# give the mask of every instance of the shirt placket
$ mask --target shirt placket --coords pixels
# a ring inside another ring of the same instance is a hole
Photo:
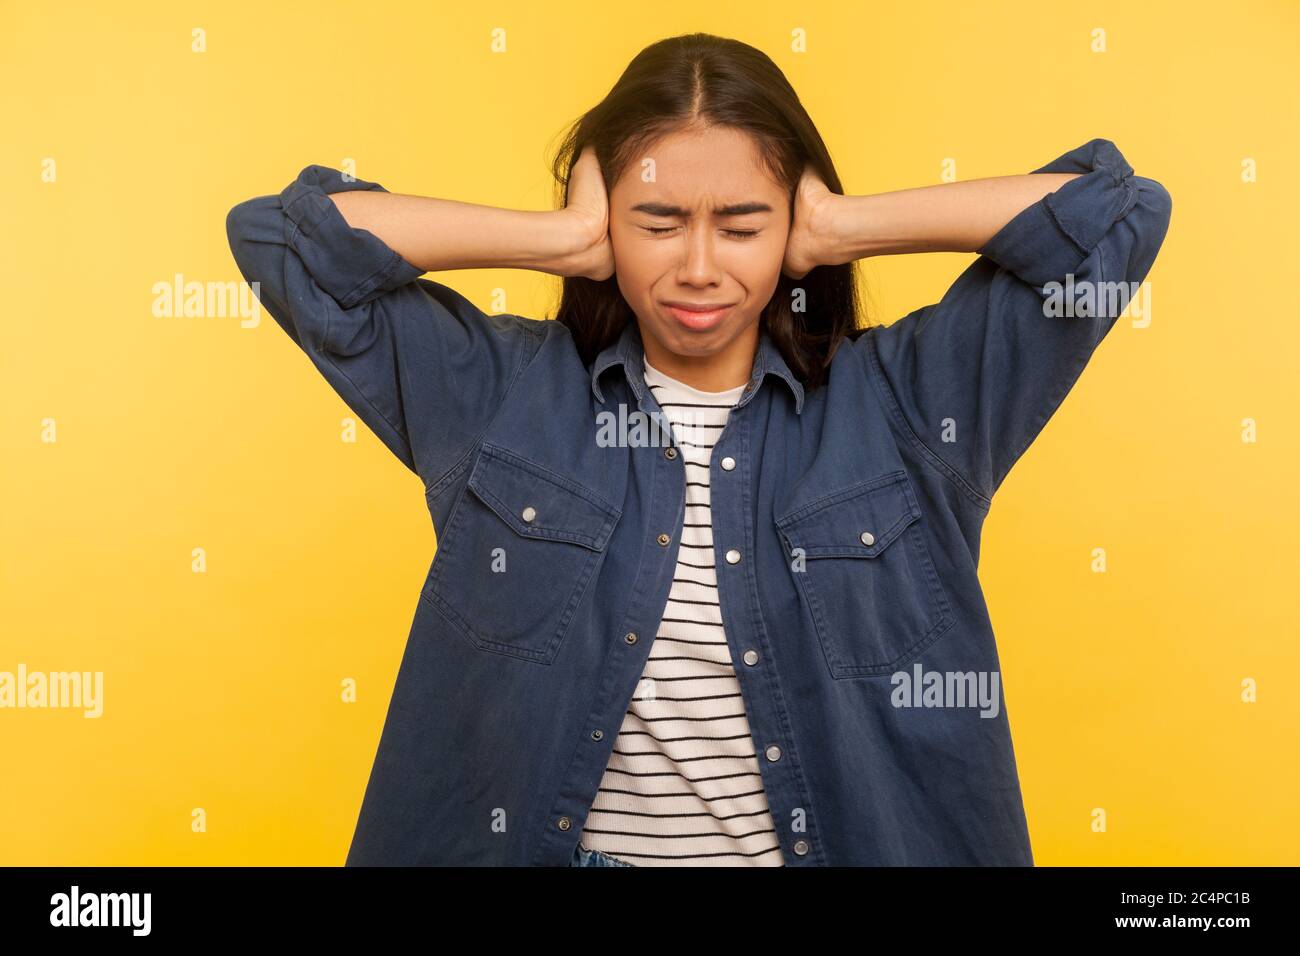
[[[768,803],[786,864],[825,865],[822,854],[812,835],[812,813],[791,734],[791,725],[758,607],[752,530],[746,528],[745,515],[753,474],[746,438],[747,406],[757,394],[764,374],[761,357],[713,450],[710,484],[724,490],[722,509],[714,501],[715,560],[724,630],[733,659],[745,664],[736,670],[754,742],[761,755],[759,763]],[[669,596],[684,519],[685,467],[670,428],[668,446],[632,450],[638,467],[652,467],[647,548],[654,552],[643,559],[617,647],[608,654],[594,703],[534,855],[535,864],[563,865],[570,859],[592,801],[604,775],[622,720],[644,670]],[[622,358],[639,411],[657,418],[662,412],[636,370],[642,358],[637,349]]]
[[[639,572],[630,592],[633,596],[621,625],[616,646],[607,654],[594,701],[575,752],[547,818],[542,838],[534,855],[534,864],[563,865],[572,857],[582,826],[605,772],[627,708],[644,671],[669,596],[682,529],[685,498],[685,467],[670,428],[666,430],[669,445],[631,449],[635,468],[650,468],[650,520],[643,547],[649,550],[638,564]],[[646,403],[654,400],[642,383],[628,376],[639,410],[647,414]]]
[[[753,415],[746,408],[761,388],[763,369],[757,368],[713,448],[710,484],[720,610],[732,658],[744,663],[736,670],[754,743],[760,755],[759,764],[766,796],[786,864],[821,864],[821,852],[812,835],[812,813],[792,736],[789,716],[757,598],[757,585],[753,530],[748,524],[754,477],[748,435]]]

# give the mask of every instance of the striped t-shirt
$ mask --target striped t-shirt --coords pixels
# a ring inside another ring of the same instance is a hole
[[[644,363],[644,378],[670,423],[684,460],[686,489],[684,526],[668,602],[644,671],[624,719],[579,843],[637,866],[784,866],[760,774],[757,754],[723,628],[715,568],[709,491],[711,449],[721,434],[731,408],[742,398],[743,385],[721,392],[701,392]]]

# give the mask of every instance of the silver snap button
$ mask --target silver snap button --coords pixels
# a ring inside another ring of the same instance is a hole
[[[730,456],[727,456],[722,459],[720,464],[723,469],[728,471],[733,470],[735,466],[735,462],[734,458]]]
[[[868,531],[863,531],[860,536],[860,539],[864,545],[870,545],[874,544],[875,540],[874,536]]]
[[[746,664],[751,666],[757,663],[759,656],[756,650],[751,649],[744,652],[743,659]]]
[[[591,732],[591,738],[595,741],[600,741],[603,737],[603,731],[599,729],[596,729]]]
[[[565,831],[569,830],[572,824],[570,818],[566,816],[561,816],[557,822],[557,826],[560,830]]]
[[[802,856],[808,853],[810,848],[808,843],[803,840],[798,840],[793,846],[794,852],[798,855]]]
[[[662,546],[666,546],[670,542],[671,538],[668,534],[660,533],[657,538],[657,542]]]
[[[536,516],[536,510],[531,506],[526,506],[521,513],[522,519],[526,522],[532,522]]]
[[[780,748],[776,745],[770,745],[765,750],[765,757],[771,762],[775,762],[779,760],[781,756]]]
[[[628,632],[624,637],[625,642],[629,645],[633,645],[637,643],[638,637],[634,632]]]
[[[736,564],[742,559],[739,551],[735,549],[730,549],[725,554],[725,560],[730,564]]]
[[[664,452],[665,458],[670,459],[675,459],[677,455],[677,450],[672,447],[667,447]]]

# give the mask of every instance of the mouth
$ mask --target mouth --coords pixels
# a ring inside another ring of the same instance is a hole
[[[734,304],[695,303],[679,302],[664,302],[664,307],[678,322],[682,326],[691,331],[705,331],[714,327],[734,308]]]

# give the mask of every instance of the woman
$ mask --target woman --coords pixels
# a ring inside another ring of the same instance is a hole
[[[845,197],[824,143],[779,69],[756,48],[703,34],[666,39],[641,51],[603,101],[576,123],[555,165],[565,201],[555,212],[526,212],[398,194],[314,165],[279,193],[239,203],[227,218],[235,261],[274,317],[348,404],[422,481],[440,543],[420,596],[347,864],[655,865],[1033,864],[992,631],[977,575],[980,530],[995,491],[1070,389],[1123,306],[1063,315],[1049,306],[1058,282],[1080,291],[1145,278],[1167,229],[1171,199],[1157,182],[1136,176],[1112,142],[1094,139],[1030,174]],[[866,256],[936,250],[981,253],[939,301],[885,327],[859,328],[851,263]],[[423,273],[486,266],[532,269],[564,277],[556,322],[485,312]]]

